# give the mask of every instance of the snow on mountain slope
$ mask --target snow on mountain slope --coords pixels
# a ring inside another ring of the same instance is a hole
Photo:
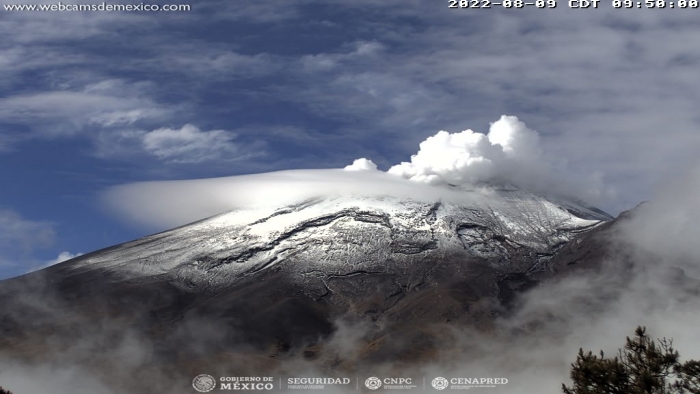
[[[215,288],[234,283],[240,279],[274,267],[285,270],[291,279],[303,282],[309,276],[341,276],[359,272],[366,273],[408,272],[412,264],[420,259],[443,257],[448,254],[483,259],[496,269],[523,272],[542,268],[548,257],[575,235],[596,226],[610,217],[573,203],[566,206],[552,202],[538,195],[514,188],[477,188],[470,190],[458,190],[466,196],[462,201],[437,201],[429,202],[402,197],[365,197],[355,196],[312,198],[299,203],[280,207],[237,210],[71,260],[65,267],[76,270],[104,269],[129,280],[164,275],[189,288]],[[584,218],[573,215],[577,211],[585,211]]]

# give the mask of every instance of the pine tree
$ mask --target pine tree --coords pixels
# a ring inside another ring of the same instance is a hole
[[[679,353],[674,349],[672,340],[664,338],[654,342],[643,327],[637,327],[633,340],[627,337],[625,347],[619,350],[617,356],[608,359],[603,352],[598,356],[580,349],[576,360],[572,365],[570,376],[574,385],[570,388],[562,383],[562,389],[565,394],[700,394],[700,362],[691,360],[681,365]]]
[[[672,386],[676,391],[675,392],[683,394],[700,394],[700,361],[692,360],[676,367],[675,371],[680,377],[679,381],[673,383]]]

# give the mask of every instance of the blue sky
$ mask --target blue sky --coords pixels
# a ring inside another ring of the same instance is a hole
[[[700,137],[697,107],[699,100],[700,22],[694,9],[615,9],[603,3],[599,9],[573,10],[560,0],[558,9],[447,9],[448,1],[393,1],[239,0],[194,2],[190,12],[0,12],[0,163],[0,278],[18,275],[56,259],[60,253],[84,253],[139,237],[161,229],[137,227],[122,221],[98,202],[100,193],[111,186],[146,180],[192,179],[302,168],[340,168],[360,157],[371,158],[383,171],[415,154],[419,143],[440,130],[456,132],[469,128],[482,133],[503,114],[514,115],[540,134],[543,149],[575,179],[599,191],[600,199],[593,202],[614,214],[653,197],[653,188],[695,166]],[[36,4],[41,1],[1,0],[2,4]]]

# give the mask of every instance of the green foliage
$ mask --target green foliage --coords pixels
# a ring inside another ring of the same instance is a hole
[[[13,393],[9,391],[2,388],[4,387],[0,386],[0,394],[11,394]]]
[[[607,359],[603,352],[598,356],[580,349],[576,361],[572,364],[571,377],[573,384],[572,388],[562,384],[564,394],[700,394],[700,362],[693,360],[681,364],[679,353],[673,347],[672,341],[665,338],[654,341],[647,335],[645,327],[637,327],[634,338],[627,337],[625,347],[619,350],[617,356]]]

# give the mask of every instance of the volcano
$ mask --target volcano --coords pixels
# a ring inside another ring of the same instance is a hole
[[[518,294],[573,267],[589,264],[601,238],[593,236],[612,224],[610,215],[574,200],[554,199],[514,187],[486,187],[457,191],[464,194],[463,201],[425,201],[411,198],[346,196],[312,198],[283,206],[231,211],[164,232],[91,253],[30,274],[0,282],[0,353],[32,364],[82,349],[78,362],[89,366],[131,392],[149,391],[141,384],[153,370],[166,370],[182,378],[171,392],[189,392],[187,378],[223,367],[244,371],[269,371],[292,359],[317,360],[330,369],[358,370],[359,366],[398,361],[411,364],[429,356],[444,327],[467,326],[486,331],[496,318],[508,314]],[[361,348],[351,356],[328,352],[326,343],[347,321],[361,322],[369,330],[360,338]],[[116,373],[129,357],[123,348],[132,341],[139,355],[137,372]],[[582,249],[592,252],[581,258]]]

